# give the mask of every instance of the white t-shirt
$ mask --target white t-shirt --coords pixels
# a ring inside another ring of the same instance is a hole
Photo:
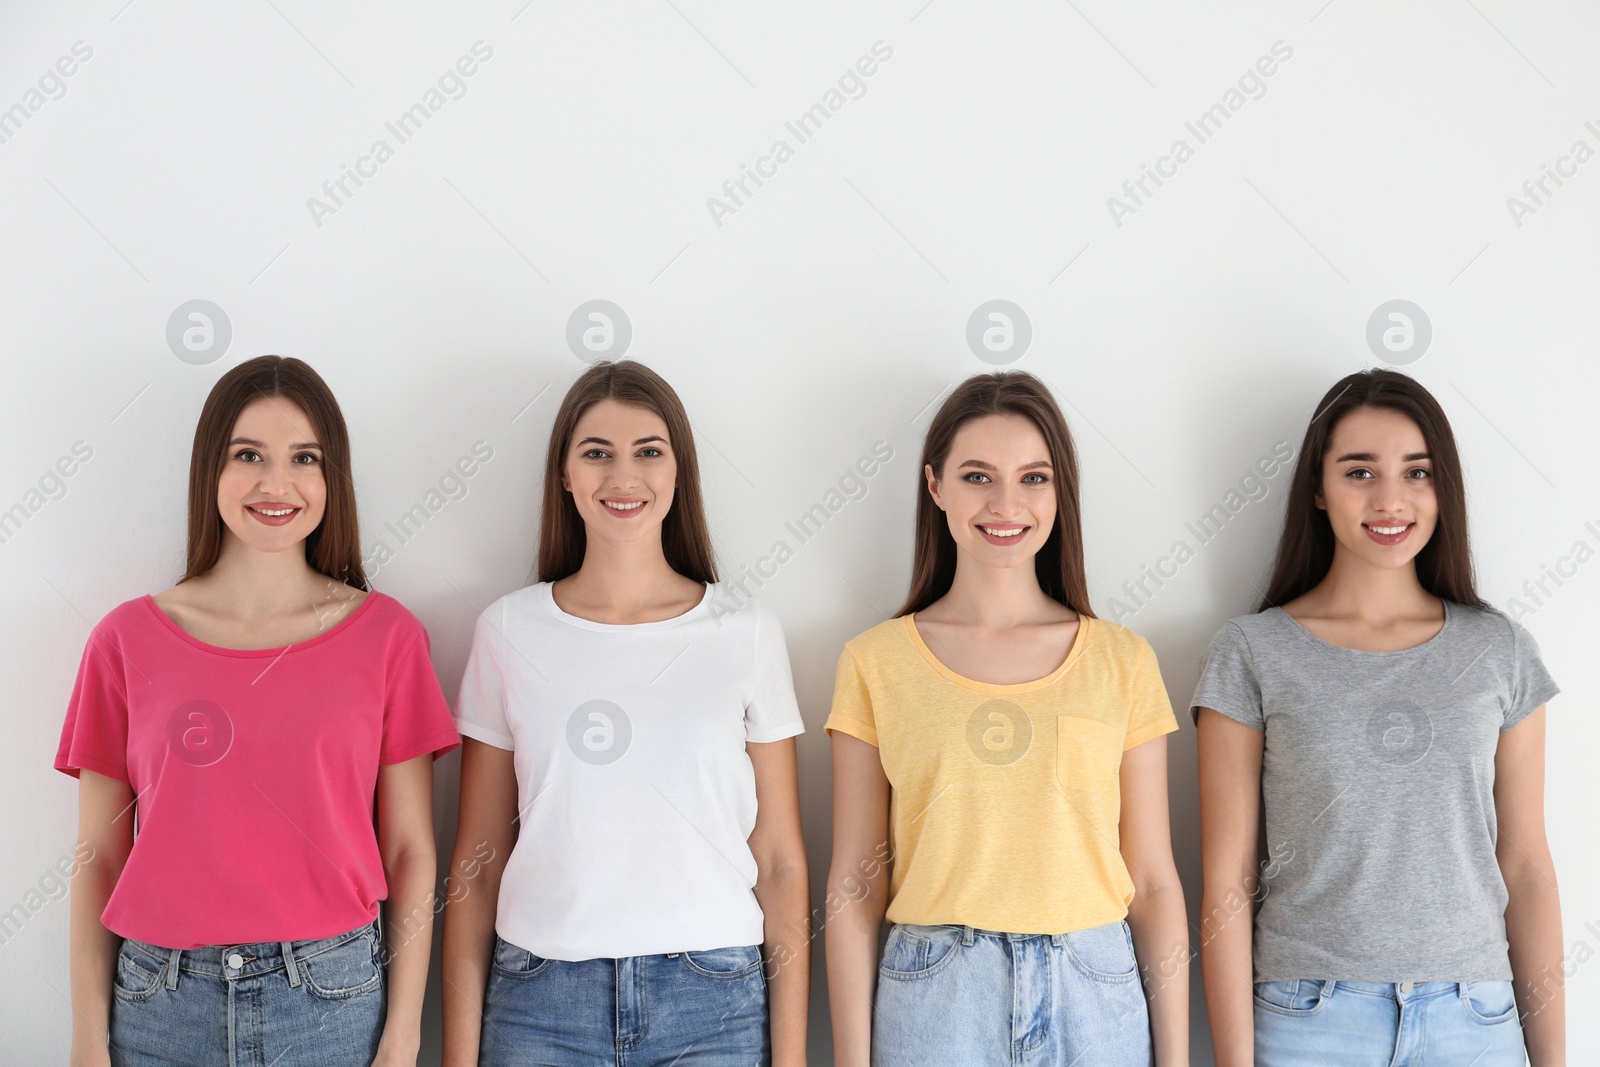
[[[753,893],[758,868],[747,843],[757,812],[754,772],[745,743],[771,742],[803,733],[783,633],[776,615],[751,598],[737,598],[721,583],[709,584],[699,605],[673,619],[637,624],[603,624],[568,614],[556,605],[549,583],[538,583],[502,597],[479,616],[454,715],[462,735],[514,752],[521,830],[501,880],[496,928],[501,938],[541,956],[566,962],[762,944],[764,916]]]

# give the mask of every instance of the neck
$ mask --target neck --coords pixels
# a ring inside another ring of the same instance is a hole
[[[672,598],[686,578],[674,570],[666,561],[658,530],[655,537],[627,543],[614,542],[592,536],[587,539],[584,558],[579,570],[564,580],[566,588],[586,602],[603,604],[625,613]]]
[[[1318,614],[1361,619],[1378,626],[1398,618],[1434,615],[1438,609],[1438,599],[1424,589],[1417,577],[1414,560],[1399,568],[1374,567],[1337,546],[1328,574],[1312,591],[1319,603]]]
[[[950,590],[940,599],[941,611],[952,618],[997,630],[1059,617],[1066,608],[1043,592],[1039,584],[1032,559],[1013,567],[987,566],[976,562],[958,548],[957,566]]]

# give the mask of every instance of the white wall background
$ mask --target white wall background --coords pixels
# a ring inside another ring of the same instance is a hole
[[[0,667],[9,718],[0,782],[0,910],[21,903],[30,918],[0,946],[0,1013],[8,1063],[60,1063],[68,1042],[67,910],[49,876],[75,837],[75,785],[49,766],[89,625],[118,602],[169,585],[181,568],[188,445],[203,397],[223,370],[258,353],[294,354],[317,366],[342,400],[354,438],[365,547],[396,550],[374,579],[428,624],[442,684],[453,695],[476,610],[525,580],[532,558],[542,452],[559,397],[583,365],[566,344],[567,319],[582,302],[606,298],[626,310],[636,356],[675,384],[695,421],[719,557],[730,578],[785,539],[796,552],[759,591],[784,620],[809,733],[801,739],[804,813],[818,903],[829,849],[829,766],[823,724],[839,647],[899,605],[908,581],[917,452],[935,401],[958,379],[986,368],[966,343],[967,318],[989,299],[1013,300],[1031,320],[1032,345],[1013,362],[1054,386],[1081,447],[1089,574],[1099,613],[1217,502],[1281,439],[1297,444],[1317,397],[1341,375],[1375,362],[1366,322],[1385,301],[1412,300],[1432,322],[1427,351],[1396,354],[1449,411],[1467,464],[1476,555],[1484,594],[1501,606],[1558,564],[1569,573],[1525,616],[1564,692],[1550,707],[1548,806],[1572,962],[1571,1063],[1600,1062],[1599,968],[1600,886],[1591,804],[1600,675],[1588,630],[1600,601],[1600,506],[1593,467],[1600,189],[1600,12],[1576,1],[1451,0],[1188,4],[898,2],[755,5],[689,0],[314,4],[299,0],[101,0],[92,4],[5,4],[0,40],[0,170],[0,508],[24,507],[0,548]],[[1152,641],[1181,712],[1209,636],[1223,619],[1248,610],[1270,561],[1287,473],[1124,621]],[[1193,731],[1187,721],[1171,745],[1175,842],[1194,911],[1199,882]],[[384,530],[481,439],[495,457],[403,547]],[[881,439],[894,458],[803,546],[785,529]],[[232,341],[185,363],[167,343],[168,317],[195,298],[221,307]],[[786,129],[880,40],[893,53],[805,144]],[[480,40],[492,53],[404,144],[386,129]],[[1184,126],[1218,103],[1274,45],[1292,50],[1203,144]],[[1194,154],[1117,224],[1106,202],[1181,139]],[[783,139],[794,153],[719,224],[706,202]],[[320,218],[307,203],[383,139],[394,155]],[[439,764],[436,810],[443,860],[453,837],[457,760]],[[819,968],[811,1062],[832,1062]],[[44,475],[81,440],[93,455],[58,486]],[[47,73],[79,42],[93,53],[57,84]],[[1195,1063],[1211,1063],[1199,992],[1195,993]],[[1567,174],[1535,203],[1522,189],[1548,168]],[[423,1063],[436,1061],[436,1000],[431,997]]]

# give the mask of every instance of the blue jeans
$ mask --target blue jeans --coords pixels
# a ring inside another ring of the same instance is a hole
[[[274,1067],[368,1067],[376,1051],[385,1016],[383,974],[378,955],[379,937],[377,921],[344,934],[320,940],[214,946],[189,950],[168,949],[125,938],[116,962],[110,1017],[110,1058],[114,1067],[227,1067],[237,1064],[270,1064]]]
[[[1386,1067],[1395,1062],[1411,1067],[1525,1067],[1525,1055],[1522,1030],[1511,981],[1389,983],[1300,979],[1255,983],[1255,1050],[1257,1067],[1327,1067]]]
[[[874,1013],[871,1061],[874,1067],[930,1067],[935,1064],[968,1067],[1150,1067],[1152,1056],[1148,1011],[1127,922],[1117,922],[1054,936],[991,932],[958,925],[894,925],[890,932],[879,971]]]
[[[542,958],[497,936],[485,1000],[479,1059],[481,1067],[749,1067],[771,1063],[766,981],[759,946],[741,946],[699,951],[570,962]]]

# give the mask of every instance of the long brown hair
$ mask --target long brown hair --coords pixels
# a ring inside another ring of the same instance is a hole
[[[537,582],[555,582],[580,570],[586,549],[586,528],[570,493],[561,486],[566,458],[578,420],[593,405],[607,398],[644,407],[662,418],[676,462],[676,485],[673,503],[662,522],[662,546],[667,563],[678,573],[701,583],[715,583],[717,575],[704,506],[693,434],[683,404],[671,386],[654,371],[632,360],[598,362],[579,376],[567,393],[553,423],[546,459],[537,564]]]
[[[959,385],[945,401],[930,424],[917,470],[918,494],[913,572],[909,596],[897,616],[923,610],[950,591],[956,569],[956,546],[945,515],[926,488],[925,465],[940,479],[956,433],[966,422],[989,415],[1016,414],[1031,419],[1045,439],[1054,476],[1057,512],[1051,532],[1033,560],[1040,587],[1048,596],[1088,618],[1096,617],[1090,607],[1084,566],[1078,469],[1073,441],[1064,417],[1045,384],[1025,371],[1004,370],[972,376]]]
[[[1433,395],[1411,377],[1386,368],[1371,368],[1342,378],[1322,398],[1304,436],[1287,501],[1284,523],[1271,581],[1256,610],[1260,611],[1289,602],[1317,586],[1329,574],[1336,543],[1326,512],[1315,506],[1315,495],[1321,491],[1323,463],[1337,422],[1357,408],[1392,410],[1410,418],[1421,432],[1431,463],[1439,516],[1432,535],[1414,559],[1419,584],[1430,594],[1465,606],[1489,607],[1477,594],[1469,545],[1464,481],[1461,463],[1448,419]]]
[[[281,397],[298,405],[307,415],[321,449],[327,497],[323,519],[304,541],[305,560],[315,571],[359,589],[368,588],[360,554],[357,509],[352,479],[348,431],[339,405],[323,379],[303,360],[266,354],[249,360],[227,371],[214,385],[202,409],[192,447],[189,484],[187,565],[180,583],[204,574],[215,565],[220,555],[224,526],[218,507],[218,486],[235,425],[243,408],[257,399]]]

